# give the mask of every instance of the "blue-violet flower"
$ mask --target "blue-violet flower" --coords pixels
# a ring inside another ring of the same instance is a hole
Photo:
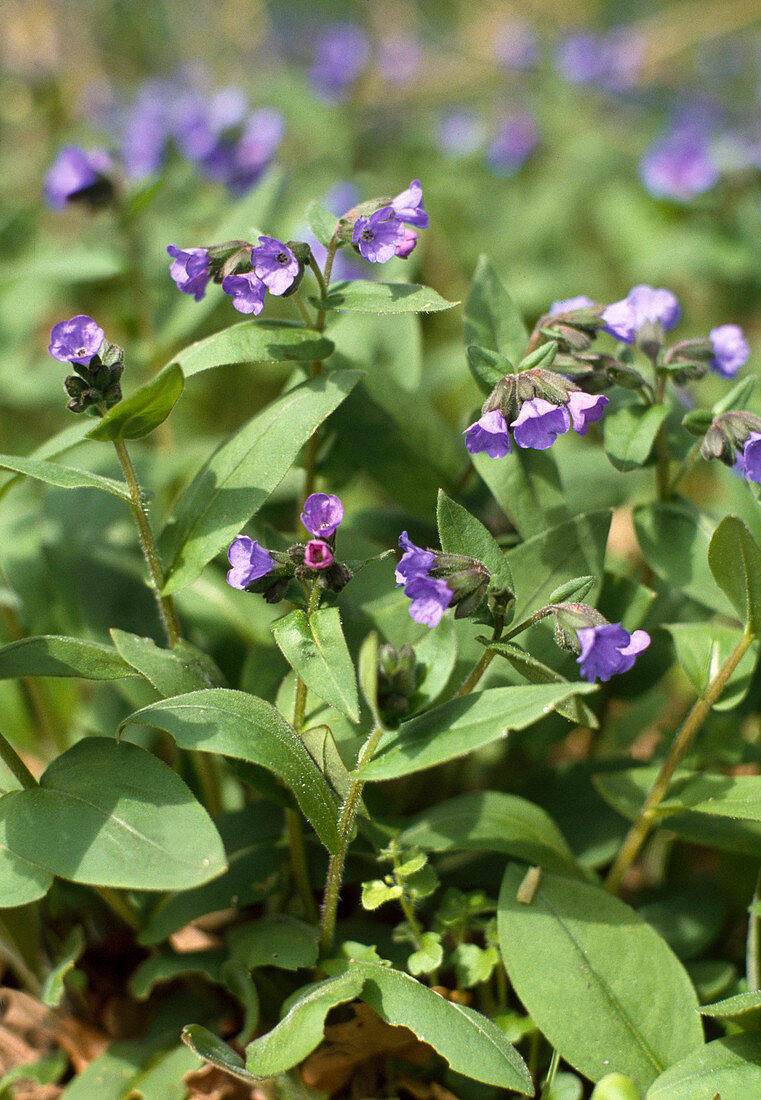
[[[320,538],[316,538],[306,542],[304,553],[304,565],[311,569],[320,570],[328,568],[334,562],[334,554],[327,542]]]
[[[344,518],[344,511],[343,506],[339,498],[333,494],[313,493],[306,500],[300,517],[302,523],[308,532],[316,538],[327,539],[331,537]]]
[[[174,260],[170,268],[170,275],[181,292],[195,296],[195,300],[199,301],[204,297],[210,276],[208,253],[206,249],[200,248],[192,248],[183,250],[174,245],[168,245],[167,252]]]
[[[64,209],[69,201],[106,179],[113,166],[110,158],[104,150],[85,150],[77,146],[67,146],[61,149],[46,176],[44,190],[47,203],[52,209]]]
[[[386,262],[396,254],[397,248],[404,245],[406,237],[404,223],[394,214],[392,206],[386,206],[372,213],[369,217],[361,216],[355,222],[352,235],[352,242],[356,244],[361,255],[371,263]]]
[[[554,301],[550,307],[549,314],[552,315],[562,314],[584,308],[596,306],[596,304],[592,299],[585,295],[579,295],[568,299]]]
[[[419,547],[410,540],[406,531],[403,531],[399,538],[399,546],[404,552],[395,570],[395,577],[398,587],[406,584],[415,576],[426,575],[433,565],[435,560],[435,553]]]
[[[636,630],[631,634],[620,624],[608,624],[579,628],[576,633],[582,650],[578,659],[582,676],[590,682],[598,678],[603,681],[609,680],[611,676],[628,671],[633,667],[636,657],[649,646],[651,639],[646,631]]]
[[[436,626],[451,603],[454,595],[444,580],[430,577],[421,573],[417,573],[411,577],[405,588],[405,593],[412,601],[409,610],[410,616],[417,622],[432,627]]]
[[[605,408],[610,400],[602,394],[594,395],[588,394],[582,391],[572,391],[569,396],[567,408],[571,416],[573,428],[579,435],[585,435],[590,424],[600,420],[604,414]]]
[[[738,462],[741,471],[748,480],[761,483],[761,433],[752,432],[744,446],[742,455]]]
[[[429,218],[423,207],[423,195],[420,180],[412,180],[408,188],[395,197],[392,201],[392,209],[397,218],[409,225],[425,229],[429,223]]]
[[[251,252],[251,260],[255,274],[273,295],[282,295],[290,288],[299,273],[299,263],[293,252],[282,242],[277,239],[266,236],[259,236],[259,245],[254,247]]]
[[[275,568],[275,562],[267,550],[256,541],[244,535],[238,535],[228,549],[228,559],[232,567],[227,574],[227,583],[234,588],[245,590],[248,585],[264,576]]]
[[[241,274],[226,276],[221,283],[224,293],[232,297],[234,308],[240,313],[257,315],[262,312],[267,287],[253,272],[249,272]]]
[[[626,298],[610,305],[602,312],[601,316],[604,323],[604,330],[624,343],[631,344],[639,331],[648,321],[653,324],[660,323],[664,331],[670,330],[678,323],[681,313],[679,304],[674,294],[665,288],[658,289],[642,284],[631,289]]]
[[[714,355],[710,363],[711,369],[722,376],[728,378],[732,378],[746,361],[751,351],[740,326],[733,324],[726,324],[715,328],[710,331],[709,337],[713,347]]]
[[[404,241],[396,247],[395,255],[399,258],[406,259],[416,247],[419,236],[418,232],[412,227],[404,225]]]
[[[511,425],[515,442],[520,448],[547,449],[554,443],[558,435],[563,434],[571,428],[571,416],[565,405],[556,405],[542,398],[534,398],[524,402],[517,418]]]
[[[86,315],[78,315],[68,320],[57,323],[51,331],[51,342],[48,349],[51,356],[61,362],[66,362],[86,367],[100,349],[105,337],[104,331],[93,319]]]
[[[470,454],[486,452],[490,458],[503,458],[511,451],[511,444],[507,423],[500,409],[493,409],[482,416],[462,433],[465,437],[466,447]]]

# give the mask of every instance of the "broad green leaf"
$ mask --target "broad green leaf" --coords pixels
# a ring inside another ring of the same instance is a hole
[[[646,1100],[738,1100],[749,1100],[761,1094],[761,1037],[757,1034],[740,1034],[714,1040],[667,1069],[653,1084],[647,1092]]]
[[[443,960],[443,948],[441,942],[441,935],[434,932],[424,932],[420,937],[420,945],[419,949],[410,954],[407,961],[407,966],[411,974],[416,976],[427,973],[431,973],[439,968]]]
[[[246,1070],[259,1077],[272,1077],[297,1065],[313,1051],[323,1039],[325,1019],[331,1008],[355,999],[359,994],[366,978],[358,966],[336,977],[331,977],[307,987],[290,1000],[288,1013],[271,1031],[253,1041],[246,1047]]]
[[[716,585],[708,565],[709,546],[714,530],[710,520],[687,502],[656,502],[637,506],[632,514],[637,537],[645,559],[654,571],[671,586],[680,590],[701,604],[731,617],[735,617],[732,605]]]
[[[548,666],[537,660],[519,646],[509,642],[490,643],[489,648],[504,658],[530,683],[568,683],[567,679]],[[596,728],[600,725],[596,716],[582,700],[572,697],[568,701],[557,704],[556,709],[558,713],[575,724]]]
[[[119,654],[114,647],[82,639],[51,635],[42,635],[23,638],[0,648],[0,679],[28,676],[73,677],[96,680],[112,680],[135,676],[136,672]]]
[[[110,632],[119,655],[134,669],[144,677],[165,698],[203,689],[219,686],[221,674],[209,657],[184,640],[171,650],[161,649],[152,639],[128,633],[114,628]]]
[[[426,630],[422,637],[414,642],[414,648],[417,669],[422,673],[422,678],[411,701],[412,714],[430,706],[444,692],[456,666],[458,651],[457,631],[453,618],[445,615],[435,628]]]
[[[143,1100],[187,1100],[187,1086],[184,1080],[185,1075],[200,1068],[198,1056],[185,1046],[178,1045],[167,1051],[163,1051],[156,1057],[150,1060],[147,1066],[137,1074],[131,1083],[129,1093],[125,1095],[128,1100],[130,1096],[139,1097]]]
[[[488,258],[483,254],[479,259],[474,275],[473,283],[465,305],[465,345],[475,345],[503,354],[511,363],[517,363],[523,358],[528,340],[528,334],[520,314]]]
[[[761,991],[755,990],[741,993],[712,1004],[702,1005],[699,1010],[702,1015],[723,1020],[730,1020],[750,1029],[757,1030],[761,1013]]]
[[[567,873],[574,873],[574,860],[571,851],[554,822],[539,806],[523,798],[498,791],[466,792],[425,810],[415,816],[399,836],[399,844],[405,848],[412,847],[433,852],[465,850],[482,850],[500,852],[517,859]]]
[[[402,724],[398,730],[384,734],[374,757],[355,774],[363,780],[378,781],[412,773],[460,757],[506,737],[509,730],[523,730],[551,712],[558,703],[576,693],[585,694],[595,689],[595,685],[568,683],[518,686],[489,689],[449,701]]]
[[[663,826],[676,835],[703,845],[761,857],[761,778],[753,776],[702,775],[684,770],[675,774],[666,797],[659,807],[660,819]],[[607,802],[626,817],[634,820],[655,780],[657,768],[645,767],[594,775],[594,785]]]
[[[503,460],[492,459],[484,451],[472,456],[473,466],[492,493],[497,503],[525,540],[567,519],[568,511],[556,461],[550,451],[516,448]]]
[[[497,383],[501,381],[506,375],[513,372],[513,366],[507,358],[495,351],[475,345],[469,345],[466,350],[468,364],[475,380],[484,393],[489,394]]]
[[[80,925],[74,925],[68,937],[61,950],[60,955],[45,979],[40,994],[40,1000],[47,1006],[52,1008],[57,1007],[61,1004],[65,991],[64,981],[66,976],[73,968],[85,948],[85,939],[83,930]]]
[[[184,889],[210,880],[227,868],[221,840],[210,818],[182,780],[168,766],[137,745],[93,737],[83,739],[58,757],[44,772],[37,788],[10,792],[0,799],[0,820],[4,821],[8,847],[16,854],[64,878],[83,883],[145,890]]]
[[[147,1000],[156,986],[173,980],[177,977],[189,974],[199,974],[205,976],[214,982],[219,982],[222,963],[226,957],[225,949],[212,948],[207,950],[185,951],[180,953],[168,952],[149,956],[133,972],[129,980],[129,992],[138,1000]]]
[[[673,640],[678,662],[699,694],[703,694],[711,681],[728,658],[742,637],[742,630],[718,622],[700,623],[663,624]],[[735,706],[745,697],[751,682],[758,651],[758,643],[754,642],[734,670],[721,697],[713,708],[719,710],[730,709]]]
[[[286,915],[261,918],[233,931],[230,938],[230,952],[232,957],[241,961],[249,971],[267,965],[291,971],[316,966],[318,955],[319,929],[315,926]]]
[[[260,1077],[247,1071],[242,1057],[220,1038],[202,1025],[190,1024],[183,1029],[181,1036],[182,1041],[194,1054],[237,1079],[252,1083],[259,1083]]]
[[[581,515],[532,537],[508,552],[508,558],[515,582],[516,600],[515,621],[519,622],[528,614],[546,604],[550,595],[560,584],[579,576],[593,575],[602,579],[604,557],[611,517],[608,509]]]
[[[181,368],[186,378],[220,366],[245,363],[305,361],[326,359],[334,349],[333,343],[322,335],[293,323],[282,321],[262,321],[256,320],[239,323],[194,343],[176,354],[173,359]]]
[[[280,777],[294,793],[302,810],[329,851],[335,851],[338,842],[336,800],[326,780],[317,768],[298,735],[274,706],[252,695],[227,689],[211,689],[190,693],[149,705],[134,713],[122,723],[122,728],[131,724],[151,725],[168,732],[181,748],[222,754],[258,764]]]
[[[322,964],[327,973],[337,973],[349,966],[345,976],[360,977],[365,981],[358,996],[390,1025],[408,1027],[422,1040],[430,1044],[449,1064],[453,1071],[499,1088],[512,1089],[526,1095],[533,1095],[533,1087],[528,1069],[518,1053],[495,1023],[474,1010],[447,1000],[405,973],[377,963],[330,960]]]
[[[6,822],[2,815],[2,799],[0,799],[0,908],[10,908],[25,905],[46,895],[53,883],[53,875],[35,861],[30,861],[19,856],[8,846],[6,834]]]
[[[154,378],[109,410],[100,422],[87,434],[90,439],[106,441],[141,438],[149,434],[167,418],[181,395],[184,385],[183,372],[178,364],[173,363]]]
[[[604,441],[606,454],[616,469],[622,472],[628,472],[643,466],[649,457],[657,435],[668,414],[668,408],[663,405],[636,405],[632,404],[621,407],[606,415],[604,419]]]
[[[221,970],[221,980],[228,991],[240,1004],[243,1011],[243,1017],[241,1029],[235,1041],[240,1045],[245,1044],[254,1034],[258,1028],[261,1007],[258,990],[247,968],[236,959],[228,958],[223,964]]]
[[[240,532],[241,528],[258,510],[282,480],[303,446],[323,420],[341,403],[360,378],[357,371],[338,371],[313,378],[292,389],[257,415],[215,450],[196,475],[176,505],[173,519],[161,535],[160,546],[166,565],[166,593],[175,591],[191,583],[200,575],[205,565]]]
[[[756,377],[752,375],[743,378],[724,394],[722,398],[714,404],[711,416],[715,417],[728,410],[746,407],[756,384]]]
[[[568,1063],[595,1082],[609,1072],[613,1061],[618,1070],[633,1077],[643,1090],[664,1070],[702,1044],[703,1039],[695,992],[681,963],[664,941],[635,911],[597,886],[543,871],[529,903],[516,897],[526,869],[510,864],[506,870],[499,897],[498,926],[500,946],[509,978],[529,1014],[546,1037]]]
[[[125,484],[117,480],[42,459],[26,458],[16,456],[0,455],[0,468],[10,470],[48,484],[66,489],[89,488],[99,489],[126,501],[130,500],[129,490]]]
[[[32,451],[27,458],[31,460],[45,460],[58,457],[75,446],[83,440],[91,424],[90,417],[80,417],[60,431],[55,433]],[[0,498],[2,498],[11,487],[20,481],[23,475],[19,474],[9,478],[0,485]]]
[[[742,621],[755,636],[761,632],[761,550],[743,522],[737,516],[727,516],[721,522],[714,533],[709,547],[708,562],[715,581],[730,600]]]
[[[437,506],[437,521],[442,550],[444,553],[470,556],[482,562],[491,573],[490,590],[513,590],[513,578],[507,558],[485,526],[461,505],[450,499],[443,490],[439,490]]]
[[[354,722],[359,722],[359,705],[354,667],[344,638],[338,608],[330,607],[316,610],[308,619],[302,610],[296,609],[272,625],[273,635],[278,646],[296,672],[314,694]]]
[[[150,913],[138,936],[138,942],[148,946],[160,943],[191,921],[210,913],[232,908],[239,908],[260,903],[272,892],[280,871],[287,859],[287,853],[271,841],[233,852],[228,857],[229,868],[225,873],[209,883],[187,890],[174,892],[161,899]]]
[[[459,303],[446,300],[430,287],[415,284],[371,282],[366,280],[356,280],[336,283],[331,285],[326,299],[311,298],[312,303],[321,309],[382,315],[439,311],[451,308]]]
[[[338,218],[327,210],[316,201],[311,201],[306,210],[307,220],[312,231],[319,242],[325,247],[329,245],[338,223]]]

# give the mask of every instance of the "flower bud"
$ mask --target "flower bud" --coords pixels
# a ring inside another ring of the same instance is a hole
[[[389,645],[382,646],[379,651],[378,684],[378,706],[385,725],[395,725],[409,712],[411,699],[416,692],[419,679],[418,668],[415,653],[411,645],[406,644],[398,650]]]
[[[707,460],[718,459],[730,467],[734,465],[736,451],[741,452],[751,435],[761,433],[761,417],[743,410],[732,410],[721,414],[715,418],[706,432],[700,450],[702,457]]]

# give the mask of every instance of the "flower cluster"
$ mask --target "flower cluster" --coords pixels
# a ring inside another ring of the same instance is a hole
[[[307,498],[300,519],[312,538],[305,543],[297,543],[284,552],[267,550],[256,540],[244,535],[236,536],[228,551],[228,559],[231,567],[227,575],[227,584],[237,589],[262,593],[267,601],[273,603],[282,599],[292,578],[304,581],[313,581],[323,588],[339,592],[352,577],[351,570],[344,564],[336,561],[334,551],[335,533],[344,517],[344,509],[338,496],[315,492]]]
[[[262,311],[267,291],[277,296],[289,295],[297,289],[304,270],[304,261],[309,253],[308,246],[293,242],[287,244],[275,238],[260,235],[258,245],[252,246],[242,241],[228,242],[210,249],[197,247],[183,250],[171,245],[166,249],[174,261],[170,268],[170,275],[180,291],[194,296],[197,301],[203,299],[210,279],[221,282],[223,291],[232,298],[233,306],[239,313],[259,315]],[[299,250],[300,258],[293,250]]]
[[[349,22],[339,22],[329,26],[317,35],[309,77],[319,95],[332,103],[346,99],[370,65],[373,51],[368,36],[360,26]],[[376,42],[375,61],[378,73],[384,80],[391,83],[406,84],[414,79],[421,65],[422,51],[419,42],[411,36],[393,30]]]
[[[551,613],[555,621],[555,639],[560,648],[576,653],[582,676],[590,682],[609,680],[611,676],[629,671],[634,665],[636,657],[650,646],[651,638],[645,630],[636,630],[631,634],[619,623],[610,623],[595,609],[583,603],[558,603],[547,607],[544,612]]]
[[[77,373],[64,379],[65,388],[70,399],[66,407],[71,411],[79,413],[90,409],[102,413],[120,401],[122,394],[119,380],[123,371],[123,352],[121,348],[106,341],[103,329],[88,315],[78,315],[68,320],[57,323],[51,331],[51,341],[48,350],[52,357],[61,362],[71,364]]]
[[[384,263],[396,256],[406,259],[416,246],[418,238],[417,229],[427,227],[429,218],[423,207],[422,187],[419,180],[413,180],[407,189],[386,204],[367,215],[360,213],[354,221],[351,236],[351,242],[362,257],[372,263]]]
[[[486,593],[492,575],[481,562],[467,556],[448,554],[423,549],[412,543],[405,530],[399,538],[399,546],[404,551],[395,571],[397,587],[404,587],[404,593],[411,599],[410,614],[415,621],[430,627],[436,626],[449,606],[455,606],[455,618],[467,617],[477,608]]]
[[[735,469],[749,480],[761,483],[761,417],[743,410],[734,410],[721,413],[713,419],[705,432],[700,448],[701,456],[707,460],[716,459]],[[701,434],[705,424],[700,422],[704,413],[692,414],[693,419],[697,421],[697,427],[693,428],[689,417],[685,419],[685,426]]]

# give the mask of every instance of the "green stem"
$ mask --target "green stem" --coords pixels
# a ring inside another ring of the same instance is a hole
[[[494,635],[491,642],[506,641],[534,625],[553,612],[553,607],[548,606],[542,608],[527,619],[518,624],[502,636],[502,624],[498,623],[494,631]],[[468,694],[473,690],[496,655],[496,651],[487,647],[474,668],[458,692],[458,696],[463,696]]]
[[[24,789],[32,789],[38,786],[37,781],[8,740],[0,733],[0,757]]]
[[[666,426],[665,422],[660,425],[655,441],[656,463],[655,473],[657,494],[660,501],[668,498],[670,490],[669,477],[669,462],[668,443],[666,433]],[[659,405],[664,403],[666,379],[664,375],[656,374],[654,393],[654,403]]]
[[[761,947],[759,931],[759,914],[754,910],[759,903],[761,895],[761,872],[760,872],[755,886],[749,918],[746,946],[746,979],[749,992],[758,991],[761,986]]]
[[[487,648],[459,690],[458,696],[463,696],[468,694],[473,690],[496,655],[496,651],[492,649]]]
[[[92,888],[111,911],[117,915],[127,926],[133,929],[137,929],[140,923],[138,918],[121,893],[113,888],[101,886],[93,886]]]
[[[285,814],[290,856],[293,878],[299,893],[307,920],[315,924],[318,922],[318,915],[308,871],[301,819],[297,810],[287,808]]]
[[[747,628],[732,652],[708,686],[703,696],[697,700],[691,709],[678,733],[651,789],[621,848],[604,884],[608,892],[617,892],[627,871],[635,859],[653,827],[658,807],[665,796],[675,771],[712,708],[722,694],[731,675],[754,640],[754,636]]]
[[[181,630],[172,598],[161,594],[165,580],[156,544],[135,471],[125,445],[121,439],[114,439],[114,445],[130,494],[130,506],[137,526],[141,548],[148,568],[151,584],[156,600],[160,618],[170,645],[173,649],[181,639]]]
[[[324,301],[327,297],[335,255],[340,243],[339,238],[334,234],[328,246],[325,264],[324,272],[319,273],[319,268],[316,262],[312,261],[311,265],[316,275]],[[322,309],[318,312],[315,328],[320,332],[324,331],[326,320],[326,310]]]
[[[549,1100],[560,1060],[559,1052],[554,1048],[547,1075],[540,1096],[540,1100]]]
[[[699,439],[693,444],[685,458],[676,472],[668,488],[668,496],[673,494],[677,485],[682,479],[692,468],[700,456],[700,451],[702,440]]]
[[[307,328],[312,329],[315,327],[302,298],[299,292],[296,292],[292,297]]]

